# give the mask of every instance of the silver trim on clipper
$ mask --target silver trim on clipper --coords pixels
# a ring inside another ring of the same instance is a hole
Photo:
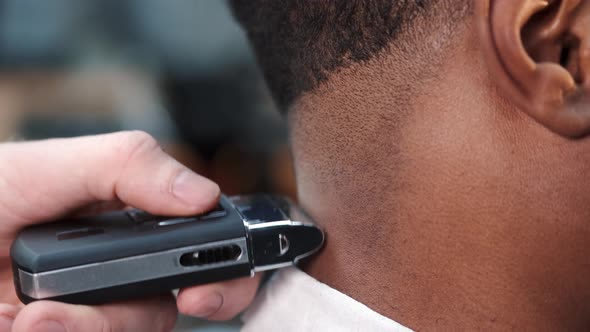
[[[238,238],[199,245],[179,248],[166,251],[129,257],[108,261],[37,273],[30,273],[19,269],[20,288],[23,294],[35,299],[42,299],[88,291],[154,279],[210,269],[242,264],[250,262],[246,238]],[[199,265],[183,266],[180,262],[180,258],[183,254],[230,245],[236,245],[241,249],[241,253],[235,260]]]

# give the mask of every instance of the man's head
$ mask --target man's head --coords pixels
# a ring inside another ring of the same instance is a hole
[[[293,152],[301,202],[328,231],[329,239],[325,253],[310,267],[316,276],[380,311],[413,323],[427,318],[420,314],[440,315],[442,323],[456,314],[485,317],[485,311],[496,313],[495,322],[516,322],[500,312],[509,302],[514,309],[509,313],[544,320],[556,317],[579,325],[579,316],[590,317],[590,268],[588,260],[590,229],[590,138],[585,138],[590,132],[590,0],[542,0],[308,1],[235,1],[233,10],[247,32],[277,101],[289,114]],[[386,287],[394,296],[399,306],[387,306],[382,298]],[[478,302],[467,310],[459,302]],[[442,280],[446,291],[438,289]],[[330,274],[339,269],[345,273]]]

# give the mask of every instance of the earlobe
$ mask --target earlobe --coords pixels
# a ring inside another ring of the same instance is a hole
[[[474,0],[476,4],[476,15],[479,37],[490,72],[497,85],[512,102],[542,125],[561,135],[574,138],[590,135],[590,0]]]

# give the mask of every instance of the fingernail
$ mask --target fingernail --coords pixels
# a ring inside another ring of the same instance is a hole
[[[207,297],[203,299],[198,303],[200,307],[193,309],[195,310],[190,313],[192,317],[193,316],[200,318],[207,318],[211,316],[216,313],[220,309],[223,304],[223,297],[220,293],[216,292],[211,294]]]
[[[186,170],[181,173],[178,176],[174,181],[172,191],[175,196],[186,204],[191,206],[200,207],[209,203],[214,199],[215,199],[219,196],[220,190],[218,185],[210,180],[195,173],[189,170]]]
[[[0,332],[10,332],[12,328],[13,320],[14,319],[10,317],[5,315],[0,315]]]
[[[60,323],[56,321],[51,320],[47,320],[39,323],[34,326],[36,327],[32,330],[34,331],[43,332],[67,332],[64,326]]]

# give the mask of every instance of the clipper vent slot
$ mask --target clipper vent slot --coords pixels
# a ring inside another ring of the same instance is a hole
[[[180,264],[183,266],[201,266],[232,261],[236,261],[242,256],[242,249],[237,245],[225,245],[227,246],[214,247],[200,250],[184,254],[180,257]]]

